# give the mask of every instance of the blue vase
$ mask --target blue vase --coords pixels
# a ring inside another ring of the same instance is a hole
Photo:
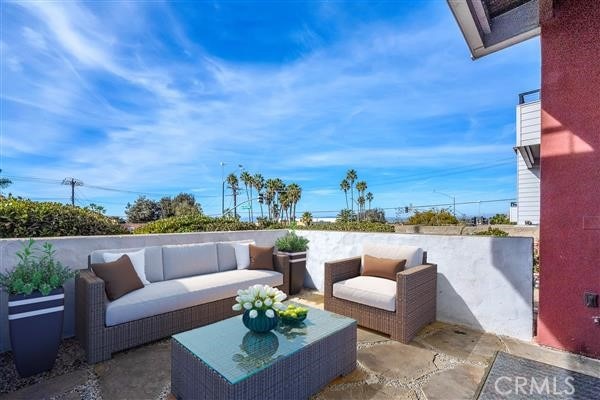
[[[250,331],[258,333],[265,333],[270,331],[276,327],[278,322],[278,317],[276,313],[274,318],[270,318],[265,315],[265,311],[259,310],[256,318],[250,318],[249,314],[250,310],[246,310],[243,315],[242,319],[244,324]]]

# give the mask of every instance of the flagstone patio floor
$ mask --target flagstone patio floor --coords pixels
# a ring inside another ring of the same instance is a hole
[[[409,345],[396,342],[381,334],[360,328],[358,332],[358,368],[349,375],[338,379],[314,396],[314,400],[339,399],[471,399],[476,392],[490,362],[496,351],[502,351],[591,375],[600,377],[600,361],[584,357],[541,347],[535,344],[481,332],[459,326],[437,322],[425,328]],[[0,355],[1,399],[35,399],[40,398],[73,399],[161,399],[173,398],[170,394],[170,344],[168,339],[116,354],[110,360],[94,365],[85,364],[82,350],[74,339],[64,340],[55,368],[50,372],[27,379],[19,379],[14,370],[10,353]],[[305,291],[291,299],[322,309],[323,297],[318,292]]]

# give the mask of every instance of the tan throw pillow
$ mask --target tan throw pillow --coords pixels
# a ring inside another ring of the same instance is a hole
[[[130,292],[145,287],[137,274],[129,257],[125,254],[114,261],[105,263],[92,264],[91,267],[95,274],[105,282],[105,289],[108,299],[112,301]]]
[[[249,245],[250,257],[250,264],[249,269],[255,269],[274,270],[273,261],[273,257],[274,247],[261,247],[251,244]]]
[[[365,254],[362,275],[369,276],[379,277],[396,281],[396,274],[404,270],[407,260],[400,260],[381,258],[370,256]]]

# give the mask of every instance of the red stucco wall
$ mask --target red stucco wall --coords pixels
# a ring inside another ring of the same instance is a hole
[[[540,299],[538,329],[538,341],[543,344],[600,358],[600,326],[593,324],[592,317],[600,314],[600,308],[585,308],[582,296],[587,289],[600,294],[600,1],[580,0],[554,0],[554,15],[546,21],[542,21],[541,43],[542,55],[541,215],[540,228]]]

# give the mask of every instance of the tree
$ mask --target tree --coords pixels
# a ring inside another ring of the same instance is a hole
[[[299,185],[295,183],[291,183],[291,184],[287,186],[287,197],[290,202],[291,212],[291,220],[295,222],[296,216],[296,206],[301,198],[302,189]]]
[[[459,222],[457,218],[447,209],[435,210],[437,209],[432,209],[424,211],[417,211],[407,220],[407,224],[412,225],[426,225],[430,226],[451,225],[457,225]]]
[[[363,211],[365,203],[365,197],[362,195],[360,195],[357,200],[357,201],[359,208],[359,220],[361,219],[360,216]]]
[[[160,218],[161,214],[160,204],[153,200],[149,199],[145,196],[141,196],[132,204],[128,203],[125,210],[125,213],[129,222],[138,223],[148,222],[156,220]]]
[[[356,170],[352,169],[351,169],[347,171],[345,180],[346,179],[347,180],[350,186],[351,196],[351,208],[353,214],[354,212],[354,182],[355,182],[357,178],[357,174]]]
[[[373,222],[386,223],[385,211],[380,208],[377,208],[373,209],[365,210],[363,218],[364,221]]]
[[[243,171],[240,175],[240,179],[244,185],[246,194],[247,202],[250,203],[251,197],[249,190],[249,187],[251,192],[252,184],[252,176],[249,172],[245,171]],[[251,206],[248,210],[248,220],[251,221]]]
[[[374,198],[374,196],[372,192],[368,192],[366,195],[366,200],[368,201],[368,205],[369,211],[371,208],[371,204]]]
[[[348,199],[348,190],[350,190],[350,185],[347,179],[343,179],[340,184],[340,191],[341,189],[344,193],[345,194],[346,208],[347,209],[349,208]]]
[[[167,196],[162,198],[159,202],[161,218],[167,218],[175,216],[196,215],[202,214],[202,208],[200,204],[196,202],[195,196],[193,194],[185,193],[181,193],[173,198]]]
[[[239,188],[239,182],[237,176],[233,173],[232,173],[227,176],[226,181],[228,185],[228,188],[231,189],[233,197],[233,208],[234,214],[233,214],[237,219],[237,195]]]
[[[101,214],[105,214],[106,212],[106,208],[100,205],[98,205],[94,203],[90,203],[88,206],[84,207],[84,208],[97,213]]]
[[[509,224],[511,223],[509,217],[505,214],[497,213],[499,214],[497,214],[490,218],[490,224],[494,225],[505,224]]]
[[[0,194],[1,196],[1,191],[6,188],[12,184],[12,182],[10,179],[3,177],[0,176]],[[2,169],[0,169],[0,174],[2,173]]]
[[[310,211],[306,211],[302,214],[301,221],[305,226],[310,226],[313,220],[312,213],[308,212]]]
[[[336,222],[349,222],[355,220],[355,215],[351,209],[342,209],[338,214],[336,217]]]
[[[367,188],[367,183],[364,181],[360,181],[356,183],[356,187],[358,194],[359,199],[357,199],[357,202],[359,206],[358,215],[360,216],[364,209],[365,200],[364,193]],[[363,201],[358,201],[361,197]]]
[[[261,196],[263,190],[265,186],[265,181],[263,177],[260,173],[256,173],[253,177],[252,183],[254,187],[257,191],[257,195]],[[261,217],[263,217],[264,219],[263,208],[263,202],[259,202],[261,211]]]

